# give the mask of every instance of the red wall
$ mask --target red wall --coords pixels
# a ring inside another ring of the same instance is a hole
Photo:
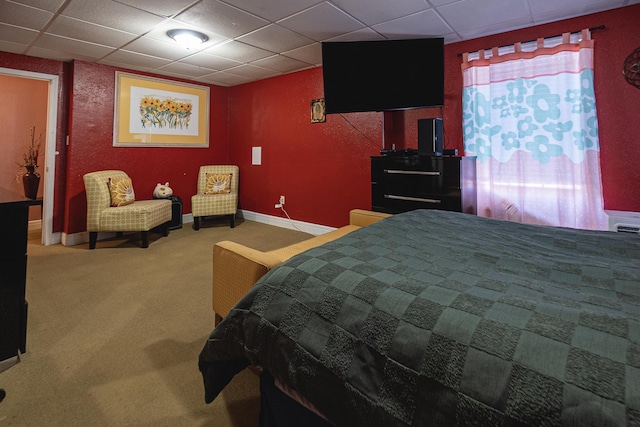
[[[0,66],[61,76],[59,105],[54,214],[54,231],[84,232],[86,209],[82,175],[89,171],[108,168],[124,169],[131,175],[138,198],[149,198],[157,182],[169,182],[184,203],[184,213],[191,212],[190,197],[194,192],[198,166],[207,163],[237,163],[240,167],[241,209],[272,215],[285,215],[273,206],[281,195],[286,195],[286,209],[293,219],[336,227],[347,223],[350,208],[370,208],[369,156],[377,154],[382,146],[382,113],[359,113],[327,116],[326,123],[310,124],[310,100],[323,97],[321,68],[317,68],[230,88],[211,86],[210,148],[113,148],[112,139],[115,68],[78,61],[72,64],[0,52]],[[385,113],[385,148],[415,148],[417,144],[417,119],[442,116],[445,123],[445,147],[462,149],[461,102],[462,83],[459,53],[603,25],[607,29],[595,32],[595,84],[598,109],[605,209],[640,211],[640,193],[635,186],[640,180],[640,145],[635,128],[640,110],[640,93],[622,78],[622,62],[640,43],[637,25],[640,20],[640,4],[578,18],[445,46],[445,106],[441,109],[426,109]],[[263,148],[262,166],[251,166],[251,146]],[[70,143],[66,148],[67,123]]]
[[[116,68],[112,67],[79,61],[73,61],[73,84],[71,101],[66,191],[67,196],[65,209],[66,213],[64,230],[68,233],[76,233],[86,230],[86,196],[84,190],[83,175],[88,172],[109,169],[122,169],[132,178],[137,199],[151,199],[153,190],[157,183],[169,182],[174,194],[182,198],[184,214],[191,212],[191,195],[195,193],[199,165],[216,163],[220,164],[229,162],[227,115],[227,88],[210,85],[210,143],[208,148],[168,148],[113,147],[113,124],[115,77]]]
[[[293,219],[333,226],[346,224],[348,210],[354,208],[371,208],[369,156],[378,154],[382,144],[382,113],[359,113],[327,116],[327,123],[310,125],[310,100],[323,97],[321,68],[309,70],[230,88],[230,127],[229,140],[232,160],[241,166],[241,202],[244,209],[272,215],[282,215],[274,206],[281,194],[286,196],[286,209]],[[395,143],[396,149],[417,148],[417,122],[418,118],[443,117],[446,148],[458,148],[462,154],[461,92],[462,88],[461,59],[459,53],[509,44],[602,25],[607,29],[594,32],[595,46],[595,81],[600,133],[602,176],[606,209],[640,211],[640,193],[635,185],[640,179],[640,169],[636,165],[640,159],[640,142],[635,131],[628,126],[639,122],[640,93],[625,81],[621,72],[623,61],[640,43],[637,26],[640,21],[640,4],[578,18],[445,46],[445,106],[441,109],[424,109],[385,113],[385,149]],[[251,146],[263,146],[263,166],[251,166]]]
[[[381,113],[365,113],[327,116],[326,123],[311,123],[310,100],[323,97],[321,68],[304,71],[230,88],[230,126],[229,142],[231,158],[240,166],[240,201],[243,209],[271,215],[285,215],[273,207],[281,194],[286,196],[285,208],[293,219],[334,226],[343,225],[348,222],[348,210],[355,207],[370,208],[369,156],[377,154],[381,147]],[[262,165],[251,165],[251,147],[262,147]]]

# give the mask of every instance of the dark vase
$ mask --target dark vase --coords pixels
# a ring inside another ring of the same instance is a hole
[[[27,172],[23,176],[23,182],[24,192],[25,196],[31,199],[36,199],[39,186],[40,177],[33,168],[26,168]]]

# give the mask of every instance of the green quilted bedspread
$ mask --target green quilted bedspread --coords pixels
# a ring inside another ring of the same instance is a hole
[[[514,425],[640,426],[640,237],[636,235],[526,225],[443,211],[422,210],[399,214],[298,255],[263,277],[211,334],[200,354],[199,365],[205,383],[205,401],[211,402],[237,372],[249,364],[258,364],[310,401],[336,426]]]

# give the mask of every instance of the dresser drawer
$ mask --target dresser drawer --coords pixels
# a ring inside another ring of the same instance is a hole
[[[379,191],[381,188],[372,185],[372,207],[374,211],[379,211],[389,213],[397,213],[417,209],[432,209],[456,211],[462,211],[460,192],[432,193],[423,193],[410,194],[399,192],[391,192]]]
[[[412,172],[410,171],[433,172],[443,172],[443,157],[415,156],[400,157],[386,156],[382,156],[380,157],[372,157],[371,159],[372,177],[383,173],[385,169]]]
[[[383,169],[381,178],[375,181],[383,187],[385,192],[398,193],[405,195],[411,195],[419,193],[439,193],[443,186],[443,174],[439,171],[411,171],[395,169]]]
[[[383,187],[381,191],[388,193],[395,193],[406,196],[410,196],[420,193],[438,193],[442,187],[444,177],[442,167],[442,163],[438,158],[428,157],[411,156],[406,158],[398,157],[384,157],[372,158],[372,181]]]

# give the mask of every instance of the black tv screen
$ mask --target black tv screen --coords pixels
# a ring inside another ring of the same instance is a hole
[[[444,38],[426,38],[421,39],[342,42],[322,42],[322,55],[325,109],[326,113],[338,113],[394,110],[441,106],[444,104]]]

